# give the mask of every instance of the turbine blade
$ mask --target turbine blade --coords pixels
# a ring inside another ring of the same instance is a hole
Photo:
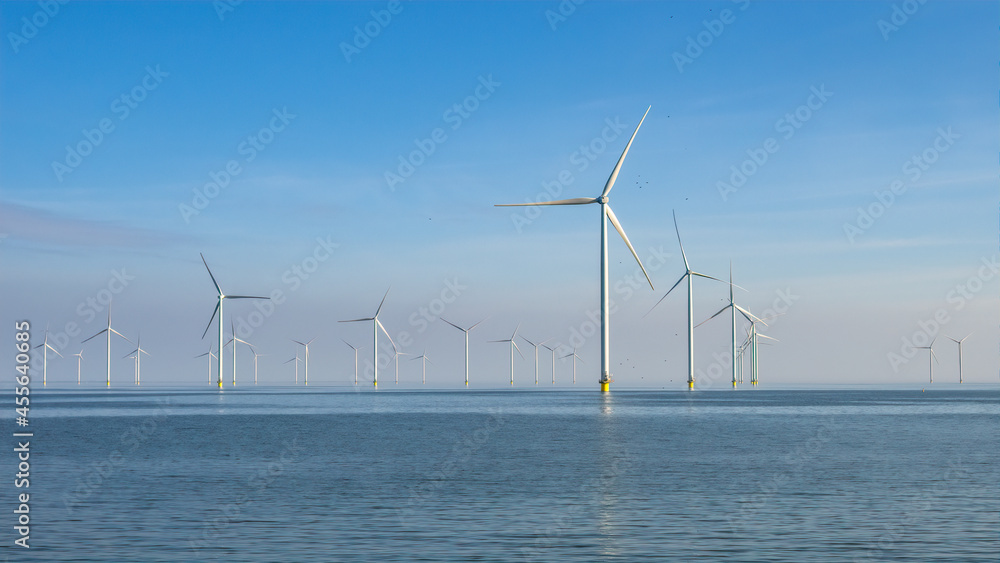
[[[376,318],[375,321],[378,326],[390,341],[392,345],[394,350],[396,350],[396,347],[394,342],[389,334],[380,321]]]
[[[439,317],[441,320],[455,328],[464,332],[465,332],[465,329],[464,329],[442,317]]]
[[[664,295],[661,299],[657,301],[657,303],[642,317],[644,318],[650,314],[672,291],[675,288],[683,281],[685,277],[689,275],[688,273],[684,273],[680,278]]]
[[[109,330],[115,334],[116,334],[130,343],[136,344],[137,343],[133,342],[122,334],[116,330],[112,328],[111,328],[107,330]]]
[[[518,352],[519,356],[523,359],[525,358],[519,349],[519,348],[514,340],[510,340],[509,342],[510,342],[514,349]]]
[[[642,270],[652,290],[655,289],[642,263],[624,231],[610,206],[611,205],[605,205],[608,216],[614,226],[625,242],[634,257]]]
[[[467,332],[470,332],[475,328],[487,320],[488,320],[489,316],[488,316],[470,327]]]
[[[765,339],[774,341],[775,342],[779,342],[781,341],[777,339],[763,334],[757,333],[757,337]]]
[[[387,290],[382,300],[379,305],[375,315],[374,314],[374,318],[377,318],[384,303],[391,287],[386,289]]]
[[[340,339],[353,350],[357,350],[357,348],[356,348],[345,340],[344,339]]]
[[[704,321],[703,321],[694,327],[696,328],[706,323],[721,314],[730,307],[730,305],[726,305],[716,313]]]
[[[519,329],[520,323],[517,324],[519,325],[516,325],[515,331],[514,331],[510,340],[512,341],[516,338],[518,329]]]
[[[738,305],[734,305],[736,309],[742,313],[746,318],[752,322],[759,322],[764,325],[768,327],[767,323],[757,317],[745,309]]]
[[[348,320],[337,321],[342,323],[349,322],[353,322],[370,321],[375,320],[374,317],[372,318],[364,318]]]
[[[690,272],[690,268],[688,263],[681,239],[678,225],[676,217],[676,212],[677,211],[673,210],[673,218],[676,232],[686,272]]]
[[[210,328],[215,316],[219,309],[221,302],[221,298],[217,303],[209,322],[203,334],[202,338],[204,339],[205,336]]]
[[[651,107],[650,105],[647,109],[628,142],[612,172],[601,195],[602,198],[608,195],[614,184],[618,175],[623,162],[627,154],[636,135]]]
[[[207,262],[204,257],[202,253],[199,253],[208,272],[217,291],[219,295],[224,295],[220,287],[210,269],[207,265]]]
[[[86,342],[102,334],[108,330],[109,329],[103,329],[94,335],[82,341],[81,340],[81,344]]]
[[[534,346],[532,347],[537,347],[538,345],[534,343],[533,342],[522,335],[521,338],[528,343],[528,344]]]
[[[690,274],[696,276],[698,276],[704,278],[722,282],[723,283],[728,283],[724,281],[724,280],[696,272],[692,271],[691,270]],[[744,289],[742,288],[740,287],[740,289]],[[738,287],[740,286],[735,286]]]
[[[226,294],[225,298],[228,299],[270,299],[269,297],[253,296],[247,296],[235,295],[231,296]]]
[[[535,206],[558,205],[578,205],[595,203],[599,201],[595,198],[572,198],[570,199],[558,200],[542,202],[510,204],[495,204],[496,207],[525,206]]]

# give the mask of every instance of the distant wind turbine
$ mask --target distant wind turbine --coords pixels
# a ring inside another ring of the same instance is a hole
[[[398,385],[398,370],[399,366],[398,361],[398,357],[401,355],[412,355],[408,353],[402,352],[397,350],[393,343],[393,353],[392,358],[394,362],[395,378],[395,384]]]
[[[232,385],[236,387],[237,367],[237,343],[241,343],[253,350],[253,345],[248,342],[241,339],[236,336],[235,325],[231,320],[231,330],[232,338],[224,345],[228,346],[232,343]]]
[[[542,344],[542,346],[550,351],[551,355],[551,373],[552,385],[555,385],[555,348],[550,347],[546,345]]]
[[[411,359],[411,361],[422,360],[422,384],[426,384],[426,363],[429,362],[433,365],[433,364],[426,355],[426,350],[421,355]]]
[[[78,359],[78,385],[82,384],[81,383],[81,368],[82,354],[83,350],[81,348],[81,352],[76,354],[72,354],[72,355],[77,357]]]
[[[295,356],[291,359],[290,359],[283,363],[283,365],[288,363],[295,362],[295,377],[294,381],[295,385],[297,385],[299,356],[298,355],[298,350],[296,347]]]
[[[729,309],[731,310],[732,314],[731,351],[732,349],[732,385],[736,389],[737,381],[737,356],[736,317],[737,312],[741,313],[749,320],[758,322],[765,323],[745,309],[735,304],[734,297],[733,288],[738,286],[733,285],[732,268],[732,264],[730,264],[729,299],[729,303],[713,315],[698,325],[697,326],[704,324]]]
[[[309,354],[309,346],[316,338],[314,338],[304,343],[293,339],[292,341],[304,347],[304,385],[308,386],[308,376]]]
[[[538,347],[544,345],[546,341],[540,342],[536,344],[522,335],[521,338],[534,348],[534,365],[535,385],[538,385]]]
[[[574,348],[572,353],[562,357],[562,359],[573,357],[573,383],[575,386],[576,380],[576,360],[578,359],[583,362],[582,358],[578,356],[576,352],[576,348]]]
[[[258,357],[268,355],[266,354],[261,354],[257,353],[255,347],[248,344],[254,356],[254,385],[257,385],[258,381],[257,372],[258,374]]]
[[[653,285],[638,256],[610,206],[608,194],[613,187],[625,158],[637,133],[649,110],[648,107],[615,166],[599,197],[595,198],[580,198],[552,201],[497,205],[498,207],[515,206],[560,205],[580,205],[596,203],[600,205],[601,225],[601,241],[600,245],[601,259],[601,377],[599,381],[601,392],[608,392],[612,378],[610,367],[610,342],[609,279],[607,232],[607,223],[609,219],[626,244],[645,275],[652,289]]]
[[[687,299],[688,319],[688,389],[693,391],[694,385],[694,324],[693,301],[693,286],[692,279],[696,276],[725,283],[723,280],[693,271],[690,267],[683,248],[680,235],[675,211],[674,211],[673,218],[679,246],[681,251],[685,269],[685,272],[678,280],[650,310],[650,312],[658,306],[686,277],[687,281],[688,301]]]
[[[484,319],[465,329],[443,318],[440,319],[446,323],[465,333],[465,384],[467,388],[469,384],[469,333],[487,319]]]
[[[373,355],[374,373],[373,386],[377,388],[378,378],[378,333],[380,329],[387,336],[395,349],[395,345],[388,333],[379,320],[378,316],[389,292],[388,288],[373,317],[339,321],[340,322],[354,322],[373,321]]]
[[[962,384],[963,382],[962,355],[962,343],[973,333],[969,333],[966,337],[958,340],[950,337],[945,336],[954,342],[958,345],[959,357],[959,383]]]
[[[929,352],[929,365],[930,383],[933,383],[933,362],[939,362],[933,349],[933,345],[936,340],[936,338],[932,340],[929,346],[921,347],[914,347],[920,349],[927,349]]]
[[[223,310],[224,300],[229,299],[269,299],[268,297],[233,295],[228,295],[224,294],[207,264],[203,254],[200,254],[204,264],[210,276],[214,286],[218,294],[218,299],[216,307],[204,332],[202,338],[204,338],[214,319],[217,312],[219,317],[218,328],[218,345],[219,349],[218,360],[218,384],[219,388],[223,388],[223,368],[224,324]]]
[[[45,386],[47,381],[47,351],[51,350],[52,351],[62,358],[63,357],[52,345],[48,343],[48,327],[45,330],[43,343],[34,348],[43,348],[43,386]]]
[[[517,331],[519,328],[519,323],[510,339],[488,341],[494,343],[510,343],[510,385],[514,386],[514,351],[517,350],[518,354],[521,355],[522,359],[524,358],[516,344],[515,339],[517,335]]]
[[[111,327],[111,303],[108,304],[108,322],[107,327],[90,337],[82,341],[81,344],[86,342],[102,334],[107,334],[107,376],[106,383],[109,388],[110,386],[111,364],[111,333],[116,334],[131,344],[131,341],[119,332]]]
[[[149,355],[148,352],[141,348],[141,334],[137,336],[136,349],[124,357],[126,357],[135,354],[135,385],[140,385],[141,379],[141,354]]]
[[[212,385],[212,358],[218,358],[212,351],[210,347],[208,352],[207,352],[194,357],[197,358],[208,356],[208,381],[209,385]]]
[[[345,340],[341,340],[354,351],[355,361],[355,373],[354,384],[357,385],[358,383],[358,352],[359,348],[354,346]]]

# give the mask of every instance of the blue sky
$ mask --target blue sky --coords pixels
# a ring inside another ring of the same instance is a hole
[[[47,324],[64,355],[84,349],[84,381],[104,381],[103,343],[79,341],[103,327],[104,299],[114,291],[115,328],[144,343],[143,379],[150,384],[200,385],[206,379],[201,335],[216,299],[198,253],[203,251],[225,291],[238,294],[282,291],[284,299],[258,328],[241,335],[259,348],[262,383],[288,382],[294,339],[312,339],[310,377],[316,385],[353,382],[353,356],[341,337],[371,353],[370,327],[334,322],[371,314],[390,285],[382,321],[408,353],[429,355],[428,383],[449,388],[462,380],[462,335],[436,317],[466,325],[490,317],[472,336],[473,378],[486,388],[504,386],[508,371],[506,347],[484,341],[508,337],[519,322],[524,336],[569,346],[598,305],[598,212],[596,207],[547,208],[527,222],[492,204],[535,200],[563,176],[559,197],[596,197],[646,106],[652,106],[611,194],[612,205],[652,276],[656,289],[620,285],[612,325],[612,368],[619,385],[681,388],[686,374],[685,295],[676,291],[651,314],[643,317],[683,271],[670,214],[675,209],[693,269],[724,278],[732,261],[740,304],[756,312],[788,308],[765,332],[782,342],[760,350],[761,381],[785,385],[876,382],[920,385],[928,376],[925,350],[909,360],[905,341],[931,334],[965,337],[965,379],[997,382],[997,113],[996,4],[987,2],[583,2],[562,19],[552,17],[570,3],[438,3],[245,2],[219,14],[220,3],[65,3],[12,2],[0,4],[4,41],[0,54],[0,161],[4,318],[33,320],[38,343]],[[728,347],[728,322],[718,318],[696,331],[696,364],[705,382]],[[726,302],[725,285],[695,283],[695,317],[705,319]],[[577,385],[592,387],[600,360],[597,336],[582,341]],[[636,272],[628,250],[611,232],[611,284]],[[957,347],[939,335],[937,381],[957,380]],[[114,343],[113,381],[126,384],[133,376],[126,343]],[[57,386],[75,381],[75,359],[52,360],[48,379]],[[386,180],[421,144],[428,153],[401,183]],[[306,277],[292,269],[313,266],[320,239],[337,248]],[[228,168],[228,184],[210,199],[196,195]],[[403,361],[400,377],[409,385],[419,378],[418,362]],[[226,317],[249,319],[252,304],[231,302]],[[516,360],[518,384],[533,380],[531,362]],[[740,167],[752,172],[736,190],[724,187]],[[249,378],[250,353],[240,350],[240,380]],[[557,381],[569,381],[569,361],[557,363]],[[67,146],[89,152],[77,162]],[[550,378],[546,350],[540,378]]]

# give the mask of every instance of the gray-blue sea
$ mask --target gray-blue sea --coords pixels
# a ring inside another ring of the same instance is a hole
[[[397,391],[357,392],[352,389],[120,390],[34,390],[30,413],[31,489],[15,489],[15,439],[8,433],[4,467],[4,556],[10,561],[247,562],[416,561],[557,562],[640,561],[852,562],[857,561],[971,562],[1000,560],[1000,389],[878,389],[662,391],[618,390],[603,396],[594,390]],[[30,549],[13,547],[16,493],[30,492]],[[19,431],[7,416],[7,429]]]

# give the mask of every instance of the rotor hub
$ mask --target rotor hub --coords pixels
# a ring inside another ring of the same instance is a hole
[[[598,198],[597,199],[598,202],[602,204],[607,204],[609,200],[609,198],[607,195],[603,195]]]

